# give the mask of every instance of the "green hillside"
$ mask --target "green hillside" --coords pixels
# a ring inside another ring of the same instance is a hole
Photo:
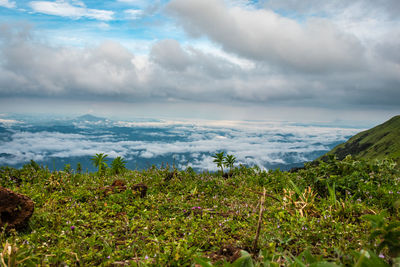
[[[342,161],[331,159],[316,166],[308,164],[297,173],[261,170],[257,167],[249,168],[242,166],[234,167],[225,179],[220,173],[196,173],[190,168],[183,170],[153,167],[143,171],[120,169],[116,175],[116,163],[110,168],[104,165],[97,173],[82,173],[78,169],[75,173],[68,164],[63,171],[51,171],[32,162],[19,169],[0,167],[0,186],[30,197],[36,206],[26,228],[19,231],[7,230],[0,226],[0,266],[199,266],[203,267],[222,266],[226,267],[245,266],[249,267],[282,266],[299,267],[306,266],[335,267],[339,266],[382,267],[395,266],[400,260],[400,227],[399,198],[400,169],[395,168],[392,160],[379,160],[373,163],[347,158]],[[0,224],[13,218],[9,212],[0,210]],[[144,186],[148,190],[143,194],[136,189]]]
[[[351,155],[356,158],[361,158],[369,160],[372,159],[382,159],[386,157],[398,160],[400,160],[400,115],[399,115],[392,118],[384,123],[366,131],[361,132],[351,138],[346,142],[339,145],[322,157],[320,159],[325,159],[329,155],[336,155],[338,159],[344,159],[347,155]]]

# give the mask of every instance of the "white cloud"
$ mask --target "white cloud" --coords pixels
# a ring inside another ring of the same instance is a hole
[[[0,31],[0,97],[28,97],[32,96],[56,99],[91,99],[100,100],[120,106],[122,102],[137,106],[141,104],[147,107],[151,102],[156,109],[149,112],[159,111],[165,114],[159,106],[183,106],[180,110],[172,111],[174,117],[180,117],[192,108],[192,104],[202,105],[205,112],[211,113],[207,107],[214,105],[216,111],[224,105],[223,112],[216,112],[215,116],[224,113],[226,117],[240,119],[244,118],[250,108],[269,108],[277,110],[279,114],[286,113],[286,118],[301,115],[289,113],[297,108],[301,110],[311,109],[306,116],[313,116],[313,110],[325,108],[330,117],[340,117],[336,111],[343,110],[348,114],[354,110],[368,110],[372,113],[378,110],[399,109],[400,62],[396,48],[400,42],[400,36],[397,31],[382,36],[377,43],[368,47],[362,64],[354,61],[359,67],[344,72],[345,68],[338,71],[327,72],[333,65],[327,62],[324,67],[319,68],[311,58],[304,61],[305,69],[297,71],[282,63],[279,67],[273,66],[266,61],[246,58],[222,47],[199,41],[192,45],[190,41],[181,42],[171,39],[140,42],[136,40],[122,44],[115,41],[103,41],[85,48],[50,45],[34,37],[38,33],[4,24]],[[131,51],[132,47],[146,48],[138,55],[134,55]],[[257,113],[257,118],[266,119],[262,113]],[[237,42],[238,46],[243,38],[239,36]],[[340,64],[346,65],[348,58]],[[231,107],[227,115],[227,106]],[[247,9],[243,12],[254,12]],[[197,116],[197,112],[190,112]]]
[[[115,125],[133,128],[131,130],[147,128],[149,133],[146,137],[154,139],[150,141],[140,140],[133,141],[112,133],[104,133],[105,127],[100,134],[84,129],[85,134],[66,134],[55,132],[27,132],[18,131],[13,134],[11,140],[0,144],[0,151],[14,156],[14,158],[0,158],[0,164],[12,164],[26,162],[32,159],[40,161],[52,157],[69,157],[92,156],[96,153],[105,153],[112,157],[120,156],[145,160],[159,157],[175,159],[180,166],[190,166],[201,169],[216,170],[211,155],[220,151],[224,151],[237,157],[238,164],[265,166],[276,164],[282,164],[312,160],[315,151],[327,151],[329,144],[340,140],[344,141],[344,136],[353,135],[361,129],[352,129],[298,126],[282,123],[226,121],[219,122],[211,121],[162,121],[158,122],[125,123],[119,122]]]
[[[43,1],[33,1],[29,3],[32,9],[36,12],[52,15],[60,16],[65,17],[69,17],[75,19],[79,19],[83,17],[104,21],[108,21],[113,19],[114,12],[108,10],[90,9],[85,6],[83,2],[79,2],[77,3],[73,2],[72,4],[67,1],[59,0],[55,2]]]
[[[137,5],[141,6],[146,4],[149,2],[145,0],[117,0],[117,2],[129,4],[133,5]]]
[[[129,10],[125,10],[124,12],[126,15],[128,19],[135,20],[139,18],[143,15],[143,11],[138,9],[127,9]]]
[[[16,6],[16,2],[14,1],[4,0],[0,0],[0,6],[8,8],[15,8]]]
[[[6,119],[1,119],[0,117],[0,124],[3,124],[7,126],[15,124],[18,124],[22,122],[16,121],[18,120]]]
[[[270,10],[262,9],[249,9],[238,6],[228,7],[223,0],[173,0],[168,5],[168,9],[171,14],[179,19],[180,23],[188,33],[195,37],[204,35],[222,46],[226,50],[256,61],[262,61],[285,68],[293,68],[299,71],[310,71],[314,72],[327,71],[347,71],[351,69],[359,69],[362,64],[364,48],[354,36],[341,31],[329,20],[321,18],[312,18],[301,24],[295,20],[280,15]]]

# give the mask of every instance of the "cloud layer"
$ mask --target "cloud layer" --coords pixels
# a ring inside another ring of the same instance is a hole
[[[236,156],[239,163],[264,167],[282,164],[282,166],[312,160],[317,154],[329,150],[334,142],[343,141],[347,137],[356,133],[361,129],[332,128],[309,126],[300,126],[278,123],[223,121],[216,122],[208,121],[187,122],[183,121],[163,121],[159,122],[120,122],[107,126],[97,126],[93,124],[78,124],[76,129],[69,133],[62,133],[55,131],[36,131],[34,127],[30,130],[17,130],[19,126],[14,129],[8,141],[0,142],[0,150],[11,157],[0,157],[0,164],[21,164],[32,159],[41,162],[54,158],[90,157],[97,153],[105,153],[112,157],[122,156],[132,162],[147,161],[151,162],[158,158],[162,158],[170,162],[174,161],[180,167],[192,166],[197,169],[216,170],[211,154],[221,151],[225,151]]]

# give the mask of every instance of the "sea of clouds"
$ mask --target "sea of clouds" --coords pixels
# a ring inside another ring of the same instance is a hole
[[[135,122],[102,120],[96,121],[58,121],[55,126],[46,122],[45,126],[22,121],[3,119],[0,123],[0,165],[7,165],[19,167],[28,162],[32,159],[45,165],[61,168],[64,163],[74,163],[78,160],[89,163],[89,158],[98,153],[106,153],[110,159],[120,156],[126,158],[128,168],[146,168],[153,164],[158,165],[164,163],[173,164],[182,169],[191,167],[199,171],[207,170],[212,171],[218,170],[211,156],[217,152],[224,151],[229,154],[233,154],[237,159],[237,164],[244,164],[250,166],[256,165],[265,169],[277,168],[286,169],[295,166],[300,166],[305,162],[313,160],[331,149],[339,143],[344,141],[361,130],[356,128],[347,128],[297,125],[292,123],[282,122],[238,121],[214,121],[200,120],[194,121],[162,120],[140,121]],[[90,170],[93,166],[84,166]]]

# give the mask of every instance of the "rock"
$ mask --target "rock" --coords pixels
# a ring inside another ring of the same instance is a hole
[[[24,195],[16,193],[8,189],[4,188],[0,186],[0,228],[7,224],[7,228],[13,228],[18,229],[23,228],[27,224],[29,219],[33,213],[34,209],[34,204],[32,200],[28,197]]]
[[[124,181],[122,180],[116,180],[109,186],[107,186],[100,188],[104,193],[106,195],[113,193],[119,192],[118,193],[122,192],[126,190],[126,185]]]
[[[110,186],[106,186],[99,189],[103,191],[103,193],[106,195],[114,193],[120,193],[126,190],[127,188],[126,183],[122,180],[115,180]],[[146,196],[148,187],[145,184],[141,183],[137,183],[139,184],[135,184],[131,187],[132,191],[138,194],[140,194],[140,197],[143,198]]]
[[[112,183],[111,187],[114,189],[119,191],[120,192],[121,192],[126,190],[126,185],[124,181],[122,180],[116,180]]]

